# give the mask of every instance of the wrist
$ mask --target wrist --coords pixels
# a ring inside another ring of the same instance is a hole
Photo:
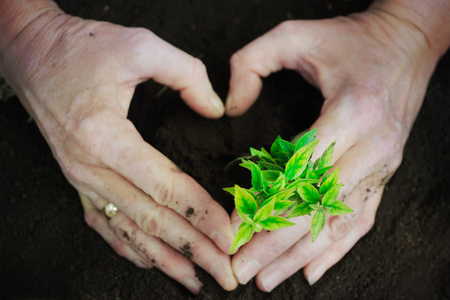
[[[0,54],[2,54],[4,49],[15,39],[16,39],[25,28],[41,17],[51,12],[62,13],[54,1],[46,0],[34,0],[30,1],[22,0],[0,0]]]
[[[369,11],[388,14],[396,18],[406,24],[420,35],[422,35],[425,46],[428,48],[436,60],[446,52],[450,45],[450,1],[446,0],[430,0],[426,1],[422,0],[376,0],[370,8]]]

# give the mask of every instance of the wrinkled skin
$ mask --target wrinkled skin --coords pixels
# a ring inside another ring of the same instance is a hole
[[[420,109],[426,90],[427,85],[438,59],[437,55],[428,48],[426,38],[415,26],[381,10],[373,9],[366,12],[327,20],[307,21],[287,21],[255,40],[233,55],[231,59],[231,72],[230,89],[226,105],[226,113],[230,116],[238,116],[245,112],[257,98],[262,85],[261,78],[283,68],[295,70],[320,89],[325,100],[320,117],[310,128],[318,128],[317,138],[320,142],[314,155],[315,160],[332,141],[337,140],[333,164],[340,168],[340,182],[344,183],[340,198],[355,211],[348,215],[331,217],[315,242],[311,243],[310,228],[311,216],[294,218],[295,226],[272,232],[262,232],[256,235],[233,256],[232,265],[239,282],[245,284],[256,275],[255,283],[262,291],[270,291],[301,268],[310,284],[314,284],[328,269],[336,263],[372,228],[377,210],[386,184],[401,163],[403,149],[414,121]],[[236,230],[241,221],[235,210],[231,219]]]
[[[182,172],[168,159],[143,140],[126,116],[136,84],[151,79],[175,89],[192,109],[205,117],[216,118],[223,115],[223,104],[212,89],[204,65],[198,60],[168,44],[146,29],[124,27],[102,22],[88,21],[66,15],[55,8],[44,13],[30,24],[1,51],[1,71],[34,119],[48,142],[68,181],[78,190],[85,212],[85,219],[118,253],[142,268],[158,268],[194,293],[198,293],[202,284],[195,275],[194,264],[200,266],[212,275],[225,290],[233,289],[238,286],[231,269],[229,253],[233,236],[229,215],[198,183]],[[110,201],[119,208],[119,213],[108,221],[101,210]]]

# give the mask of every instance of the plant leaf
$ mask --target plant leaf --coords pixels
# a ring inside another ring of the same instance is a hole
[[[255,222],[260,222],[267,219],[271,214],[274,208],[274,207],[276,199],[275,197],[274,199],[270,201],[264,205],[260,207],[256,214],[254,218]]]
[[[342,184],[339,184],[330,189],[323,197],[322,200],[322,204],[326,206],[330,206],[332,203],[336,201],[339,195],[340,189],[342,186]]]
[[[315,172],[308,170],[307,169],[305,179],[316,179],[320,178],[315,174]]]
[[[295,147],[294,152],[298,151],[299,149],[312,142],[315,140],[317,133],[317,128],[314,129],[304,134],[300,137],[296,143]],[[295,137],[294,140],[296,139]]]
[[[339,169],[338,167],[330,174],[332,175],[327,176],[325,180],[322,183],[319,190],[320,194],[325,194],[333,187],[337,184],[338,180]]]
[[[326,167],[331,165],[332,164],[334,148],[336,141],[334,141],[327,147],[320,158],[315,162],[314,167],[315,169],[320,168]]]
[[[270,216],[265,220],[260,222],[261,226],[266,230],[275,230],[283,228],[288,227],[295,225],[296,224],[289,221],[282,217],[278,216]]]
[[[270,152],[271,156],[281,161],[283,164],[287,162],[292,155],[294,151],[294,145],[278,136],[275,140],[271,147]]]
[[[244,214],[252,214],[256,213],[257,207],[257,203],[252,194],[237,185],[235,185],[235,205],[238,212]]]
[[[278,171],[270,170],[266,170],[262,171],[263,180],[266,181],[275,182],[283,173]],[[284,173],[284,170],[283,171]]]
[[[317,237],[324,227],[326,222],[326,220],[325,215],[323,210],[319,210],[315,212],[311,221],[311,232],[312,242],[314,242]]]
[[[336,215],[340,215],[347,214],[353,212],[353,210],[344,203],[342,201],[336,200],[330,205],[324,206],[324,211],[330,215],[334,216]]]
[[[270,162],[274,163],[275,161],[269,153],[263,148],[262,147],[261,151],[253,148],[251,146],[250,151],[252,156],[255,156],[259,158],[259,159],[263,159],[263,158]]]
[[[249,241],[252,237],[254,232],[252,227],[253,226],[245,223],[241,223],[238,229],[238,231],[233,241],[231,250],[231,254],[235,252],[236,248],[237,249]]]
[[[314,150],[318,143],[318,141],[315,141],[301,148],[296,152],[294,154],[291,158],[286,165],[285,176],[290,180],[294,179],[301,175],[307,166],[309,160]]]
[[[229,193],[234,196],[235,194],[235,187],[229,187],[227,188],[223,188],[223,190]]]
[[[275,163],[265,162],[262,161],[258,162],[258,164],[260,167],[264,167],[265,168],[269,171],[276,171],[283,172],[284,174],[285,169],[277,164]]]
[[[319,202],[320,201],[320,197],[319,193],[315,187],[308,183],[301,185],[297,190],[301,198],[305,201],[315,204]]]
[[[274,210],[278,210],[286,208],[291,206],[295,204],[295,202],[290,200],[278,200],[275,202],[274,209]]]
[[[305,202],[298,205],[291,211],[287,217],[287,218],[291,218],[306,215],[310,215],[313,210],[310,206],[308,202]]]
[[[330,166],[329,166],[327,167],[319,168],[311,171],[314,173],[319,178],[329,170],[334,167]]]

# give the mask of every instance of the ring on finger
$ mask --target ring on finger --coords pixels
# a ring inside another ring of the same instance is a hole
[[[109,202],[104,206],[103,210],[105,217],[109,220],[116,215],[119,210],[118,209],[113,203]]]

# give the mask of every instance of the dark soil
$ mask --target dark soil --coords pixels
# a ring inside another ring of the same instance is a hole
[[[117,255],[83,220],[83,212],[75,190],[66,181],[43,138],[15,97],[8,96],[2,87],[0,106],[0,275],[0,298],[5,299],[185,299],[195,298],[183,287],[157,270],[141,270]],[[213,279],[199,269],[199,274],[206,285],[197,299],[450,299],[450,181],[448,176],[450,137],[450,53],[440,61],[430,84],[425,101],[406,146],[403,163],[386,188],[374,227],[346,256],[311,288],[300,271],[269,294],[260,292],[252,282],[230,293],[223,291]],[[287,139],[310,126],[318,115],[322,101],[321,94],[295,73],[283,71],[266,79],[261,97],[255,106],[244,116],[234,119],[206,120],[196,115],[183,104],[176,93],[169,90],[160,93],[162,87],[154,83],[146,83],[138,87],[129,116],[146,140],[175,162],[209,191],[214,198],[230,211],[233,205],[232,200],[221,188],[232,185],[234,179],[224,173],[224,167],[230,160],[248,151],[249,146],[267,146],[278,134]],[[204,61],[215,89],[224,98],[228,89],[229,57],[238,49],[284,20],[291,18],[315,19],[364,10],[371,2],[358,0],[314,1],[239,0],[219,1],[198,0],[158,1],[137,0],[123,1],[115,0],[79,1],[59,0],[60,6],[69,13],[82,17],[109,21],[128,26],[142,26],[150,29],[169,42]],[[190,255],[190,246],[186,245],[181,251]]]

